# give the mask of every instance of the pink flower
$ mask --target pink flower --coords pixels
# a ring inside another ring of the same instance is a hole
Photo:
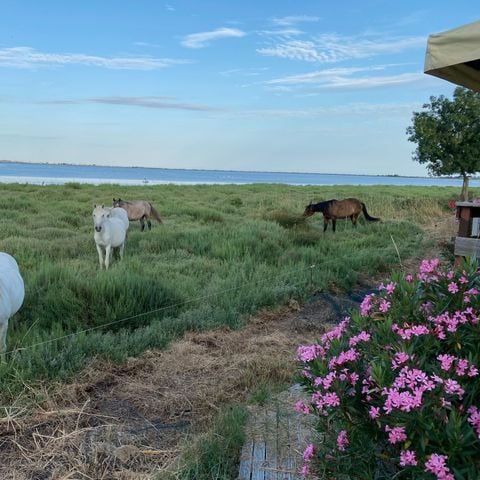
[[[299,413],[305,414],[305,415],[310,413],[310,409],[309,408],[303,401],[299,400],[294,405],[294,410]]]
[[[322,346],[318,345],[300,345],[297,350],[297,359],[303,362],[308,362],[313,360],[319,357],[323,358],[326,352]]]
[[[436,476],[438,480],[455,480],[449,469],[446,464],[447,456],[433,453],[425,464],[425,471],[432,473]]]
[[[430,260],[424,260],[422,261],[419,269],[421,274],[422,273],[432,273],[438,268],[440,264],[440,259],[436,258],[429,261]]]
[[[309,444],[305,449],[303,453],[303,460],[306,462],[310,461],[313,458],[315,450],[313,444]]]
[[[331,407],[335,407],[340,405],[340,400],[338,396],[335,392],[330,392],[326,394],[325,394],[323,398],[324,404],[327,406]]]
[[[414,451],[408,450],[402,450],[400,453],[400,465],[404,467],[407,466],[416,466],[417,464],[416,455]]]
[[[372,308],[372,301],[375,295],[374,294],[370,294],[365,296],[360,306],[361,316],[366,317],[370,312]]]
[[[371,419],[375,419],[379,417],[380,415],[380,408],[378,407],[371,406],[369,410],[369,415]]]
[[[348,379],[352,385],[353,386],[355,386],[358,381],[360,377],[356,372],[353,372],[348,375]]]
[[[405,280],[410,283],[414,282],[413,281],[413,276],[411,274],[407,274],[406,276],[405,274]]]
[[[408,438],[405,432],[405,428],[403,427],[393,427],[393,428],[387,425],[385,427],[385,431],[388,432],[389,440],[388,438],[389,443],[393,444],[404,441]]]
[[[459,281],[461,284],[465,284],[468,283],[468,279],[466,277],[462,275],[459,280]]]
[[[343,431],[340,431],[337,437],[337,441],[336,441],[338,449],[341,451],[345,451],[346,447],[349,443],[349,442],[346,430],[341,430]]]
[[[389,282],[391,283],[387,284],[386,289],[387,293],[391,295],[394,293],[396,287],[396,283],[394,282]]]
[[[455,359],[454,355],[442,354],[437,356],[437,358],[441,363],[441,369],[445,371],[449,371],[452,366]]]
[[[468,422],[471,424],[475,431],[479,439],[480,439],[480,410],[476,407],[471,405],[467,411],[468,415],[469,413]]]
[[[359,353],[353,348],[348,349],[350,350],[339,352],[341,353],[337,356],[333,356],[330,360],[328,365],[331,370],[335,368],[337,366],[341,366],[345,363],[350,361],[354,361],[358,359],[359,355]]]
[[[476,366],[472,365],[471,364],[468,372],[467,375],[469,377],[477,376],[479,373],[479,371]]]
[[[430,330],[424,325],[416,325],[409,327],[407,324],[405,328],[399,328],[398,324],[394,323],[391,328],[393,332],[398,334],[401,338],[405,340],[409,340],[413,336],[418,336],[430,334]]]
[[[430,283],[434,281],[438,280],[437,270],[440,265],[440,259],[433,259],[431,260],[424,260],[421,262],[419,275],[417,274],[418,279],[426,283]]]
[[[371,339],[371,335],[365,331],[361,331],[359,334],[349,339],[349,346],[352,347],[354,346],[361,341],[367,342]]]
[[[403,364],[410,359],[410,355],[404,352],[397,352],[394,356],[393,360],[392,361],[392,368],[394,369],[398,368]]]
[[[454,282],[452,282],[448,284],[448,291],[453,294],[457,293],[459,290],[458,285]]]
[[[384,299],[381,300],[379,307],[380,312],[385,313],[390,309],[391,305],[391,303]]]
[[[455,394],[459,396],[459,398],[463,398],[462,397],[465,392],[463,388],[461,386],[457,381],[451,379],[447,379],[444,383],[444,389],[446,393],[451,394]]]
[[[441,400],[441,404],[443,408],[449,407],[451,406],[451,402],[446,400],[444,397],[441,397],[440,400]]]
[[[468,368],[469,364],[468,360],[464,359],[457,359],[457,364],[455,370],[455,371],[458,376],[464,376]]]
[[[308,477],[310,474],[310,467],[308,463],[304,463],[300,471],[300,474],[304,477]]]

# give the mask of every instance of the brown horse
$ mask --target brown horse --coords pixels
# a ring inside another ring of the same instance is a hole
[[[163,223],[159,214],[154,208],[151,203],[141,200],[132,202],[123,200],[120,198],[117,199],[113,198],[113,207],[119,207],[124,209],[127,213],[129,220],[139,220],[141,227],[141,231],[144,231],[145,225],[145,221],[146,219],[149,230],[151,229],[151,223],[150,218],[156,219],[159,223]]]
[[[357,199],[353,198],[348,198],[340,201],[334,199],[313,204],[311,202],[305,209],[303,216],[307,217],[312,215],[316,212],[321,212],[324,217],[324,232],[326,231],[329,221],[332,220],[332,226],[334,233],[336,229],[336,219],[350,218],[355,228],[356,226],[358,217],[362,211],[367,221],[379,221],[379,218],[371,217],[367,212],[365,204]]]

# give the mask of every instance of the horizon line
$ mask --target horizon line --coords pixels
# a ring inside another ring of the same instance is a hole
[[[453,176],[432,176],[389,174],[370,174],[348,173],[332,173],[308,171],[289,171],[267,170],[239,170],[231,169],[199,168],[184,168],[164,167],[142,166],[134,166],[90,164],[71,163],[61,162],[40,162],[18,161],[2,159],[0,163],[11,164],[54,165],[84,167],[107,168],[138,169],[171,170],[189,171],[224,172],[247,173],[291,174],[296,175],[308,174],[313,175],[351,176],[369,177],[386,177],[409,178],[460,178]]]

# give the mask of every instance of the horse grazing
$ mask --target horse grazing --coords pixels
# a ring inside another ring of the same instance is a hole
[[[6,338],[9,320],[20,308],[24,299],[24,283],[20,273],[18,265],[15,259],[7,253],[0,252],[0,355],[2,360],[5,360],[6,344]]]
[[[108,270],[113,247],[119,249],[120,258],[123,258],[124,250],[128,227],[128,219],[125,213],[121,212],[119,208],[105,208],[104,205],[100,206],[95,205],[93,210],[94,232],[94,238],[96,245],[99,258],[100,268],[103,268],[103,264]],[[105,250],[105,260],[103,257],[103,247]]]
[[[324,232],[326,231],[329,221],[332,220],[332,226],[334,233],[336,230],[336,219],[350,218],[354,227],[356,227],[358,217],[362,211],[367,221],[379,221],[379,218],[371,217],[367,212],[365,204],[357,199],[353,198],[348,198],[340,201],[334,199],[317,203],[310,203],[305,209],[303,216],[307,217],[312,215],[316,212],[321,212],[324,217]]]
[[[160,223],[163,223],[161,218],[159,214],[155,209],[150,202],[145,201],[141,200],[132,202],[123,200],[120,198],[117,199],[113,198],[113,207],[117,207],[122,208],[127,212],[129,220],[140,220],[141,231],[143,232],[145,228],[145,221],[146,219],[149,230],[151,230],[151,223],[150,218],[154,218],[156,220]]]

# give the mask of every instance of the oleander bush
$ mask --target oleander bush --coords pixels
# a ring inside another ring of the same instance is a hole
[[[298,402],[294,408],[303,413],[315,415],[318,419],[319,440],[305,449],[303,474],[318,474],[321,478],[350,479],[411,479],[472,480],[480,478],[480,324],[480,270],[475,262],[465,263],[456,270],[443,268],[438,259],[423,260],[416,276],[397,274],[392,280],[380,285],[378,292],[365,297],[359,311],[344,319],[337,327],[323,335],[318,344],[300,346],[298,350],[302,381],[310,396],[308,402]]]

